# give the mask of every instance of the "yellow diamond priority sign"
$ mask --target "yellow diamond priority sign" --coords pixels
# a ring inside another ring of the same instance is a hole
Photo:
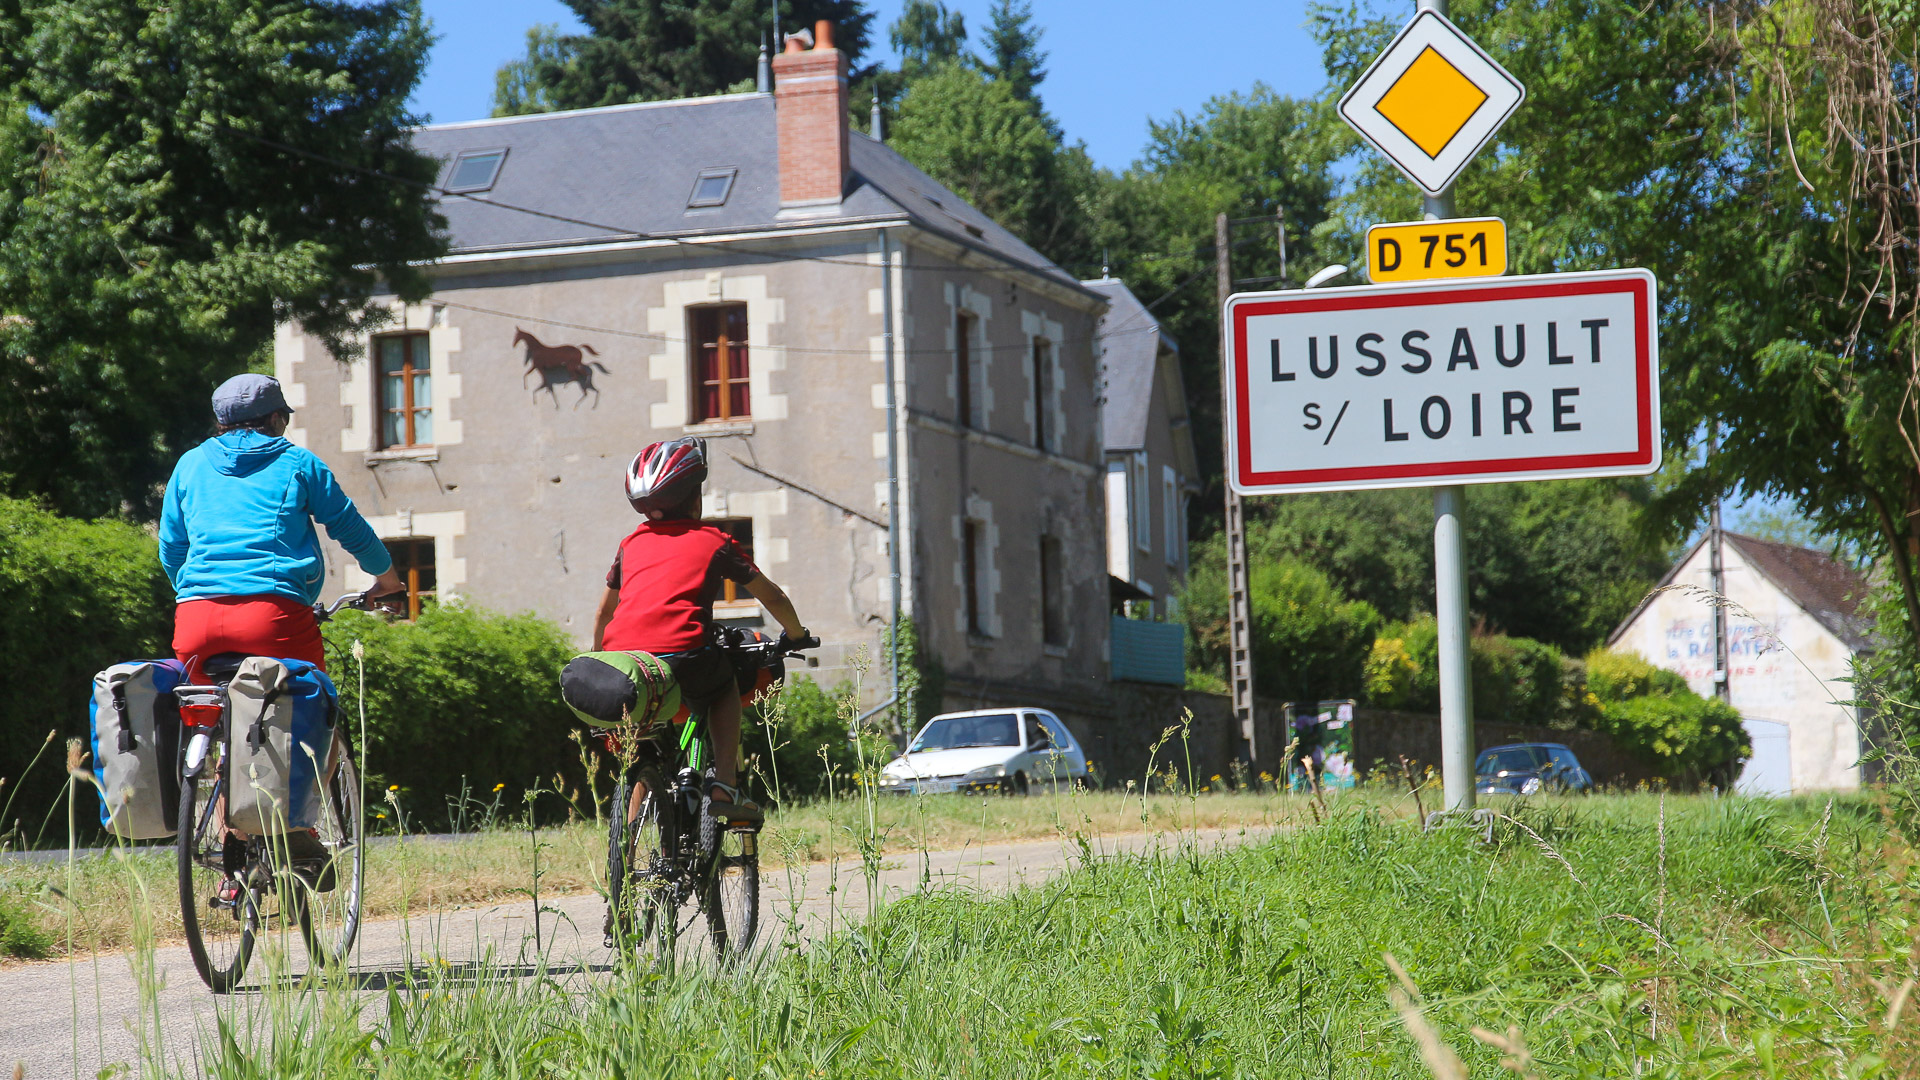
[[[1339,102],[1339,111],[1344,119],[1430,195],[1444,191],[1524,99],[1524,87],[1452,23],[1434,11],[1424,11],[1415,16]]]

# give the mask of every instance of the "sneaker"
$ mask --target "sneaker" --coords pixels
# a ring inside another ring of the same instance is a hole
[[[241,882],[235,876],[229,875],[222,879],[217,887],[213,901],[216,906],[231,908],[236,905],[242,890]]]

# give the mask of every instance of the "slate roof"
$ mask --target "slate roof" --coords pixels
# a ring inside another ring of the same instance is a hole
[[[1861,609],[1870,588],[1865,576],[1821,551],[1723,531],[1724,540],[1758,573],[1856,653],[1871,648],[1872,618]],[[1672,584],[1682,568],[1690,562],[1708,539],[1705,535],[1673,566],[1659,584],[1663,587]],[[1643,599],[1607,638],[1610,645],[1617,640],[1649,604],[1652,597]]]
[[[1098,324],[1096,334],[1100,349],[1105,401],[1103,408],[1104,449],[1112,452],[1145,448],[1153,392],[1157,377],[1158,351],[1162,346],[1177,352],[1177,346],[1123,282],[1111,277],[1082,282],[1086,287],[1104,296],[1110,305]]]
[[[1853,650],[1859,651],[1867,647],[1873,620],[1860,611],[1869,589],[1864,575],[1816,550],[1726,532],[1722,535],[1737,548],[1748,563]]]
[[[415,146],[445,163],[438,182],[447,184],[457,156],[464,151],[504,148],[508,153],[491,190],[473,197],[445,196],[439,201],[452,237],[451,254],[461,255],[631,240],[635,234],[684,237],[907,219],[916,225],[1078,289],[1075,279],[882,143],[850,131],[850,164],[855,177],[837,212],[781,218],[774,95],[748,93],[433,125],[415,131]],[[725,204],[718,207],[688,208],[689,197],[702,170],[730,168],[739,170]],[[489,204],[488,200],[557,215],[549,218]]]

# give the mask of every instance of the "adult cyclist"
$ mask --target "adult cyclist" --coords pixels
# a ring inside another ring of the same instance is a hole
[[[717,815],[733,820],[759,821],[762,811],[736,787],[742,709],[733,666],[715,639],[712,611],[726,579],[742,585],[783,628],[788,639],[797,642],[809,637],[785,591],[759,571],[731,535],[701,522],[702,486],[708,474],[704,440],[688,437],[646,446],[629,464],[625,485],[630,505],[645,518],[621,543],[606,580],[594,625],[593,650],[649,652],[669,664],[689,709],[706,715],[716,747],[713,778],[708,781],[708,795]]]
[[[292,415],[277,379],[244,373],[222,383],[211,397],[217,433],[181,456],[166,487],[159,533],[160,559],[177,595],[173,649],[195,683],[205,680],[204,661],[225,652],[305,660],[324,669],[323,643],[312,608],[323,586],[325,567],[314,526],[316,520],[376,579],[371,595],[382,596],[405,591],[384,545],[319,457],[283,438]]]

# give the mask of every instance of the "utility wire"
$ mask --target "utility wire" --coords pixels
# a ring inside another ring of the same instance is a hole
[[[492,308],[437,297],[424,302],[430,305],[440,305],[511,320],[533,322],[579,331],[670,344],[700,344],[689,339],[666,334],[609,327],[554,319],[547,317]],[[784,345],[749,340],[745,343],[749,349],[776,349],[786,353],[873,356],[871,349]],[[1133,334],[1152,332],[1158,328],[1143,326],[1135,329],[1111,331],[1088,338],[1065,338],[1051,343],[1057,346],[1070,345]],[[933,354],[950,355],[950,348],[898,349],[905,355]]]
[[[232,129],[235,133],[273,149],[395,183],[434,193],[442,198],[455,199],[600,231],[612,235],[578,239],[605,242],[628,240],[667,242],[706,251],[725,241],[731,250],[772,261],[804,261],[861,268],[874,268],[878,265],[867,260],[759,251],[740,247],[740,242],[725,239],[695,240],[675,234],[650,233],[586,219],[450,190],[438,184],[395,175],[390,172],[305,149],[249,132]],[[989,274],[1006,273],[1003,269],[934,264],[902,263],[902,269]],[[1151,253],[1122,257],[1134,263],[1202,257],[1211,245],[1185,252]],[[1045,277],[1044,268],[1015,264],[1015,268]],[[1052,264],[1070,277],[1063,266]]]

